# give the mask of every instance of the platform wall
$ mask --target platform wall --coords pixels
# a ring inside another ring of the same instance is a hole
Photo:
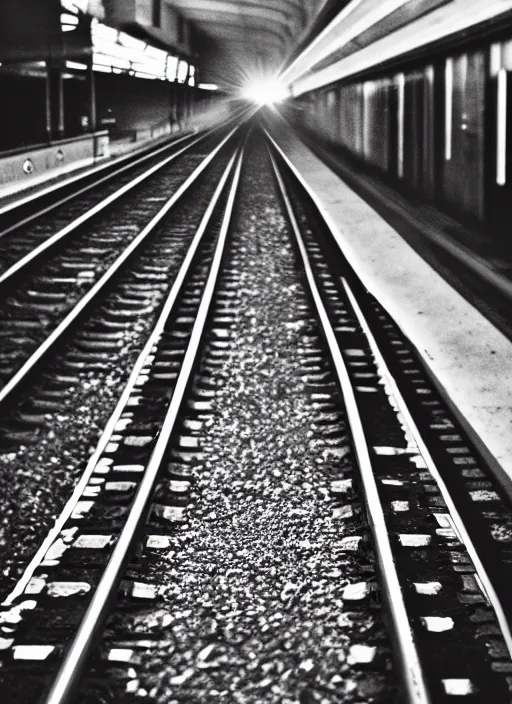
[[[96,81],[97,113],[100,120],[111,110],[116,122],[116,131],[124,132],[140,130],[164,121],[168,121],[173,103],[173,84],[158,80],[141,79],[127,76],[97,73],[95,77]],[[184,86],[178,86],[178,90],[182,90]]]
[[[53,174],[93,164],[96,160],[109,156],[109,141],[107,132],[102,132],[61,141],[46,145],[34,146],[30,148],[17,150],[0,156],[0,188],[5,196],[10,189],[17,190],[35,184]]]

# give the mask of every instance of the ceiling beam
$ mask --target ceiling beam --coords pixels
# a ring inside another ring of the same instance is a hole
[[[193,24],[203,38],[211,40],[211,46],[207,52],[213,56],[217,51],[226,57],[226,65],[232,74],[237,65],[242,69],[241,83],[246,79],[247,68],[256,73],[277,70],[282,63],[295,38],[302,35],[321,0],[163,0],[170,5],[175,7]],[[222,74],[227,81],[228,73],[222,69],[221,61],[215,69],[205,61],[204,71],[209,75]]]
[[[172,0],[171,4],[175,5],[186,15],[192,10],[197,7],[202,10],[215,12],[217,6],[223,6],[230,5],[240,10],[243,15],[247,8],[251,8],[277,11],[295,15],[299,14],[301,23],[304,25],[310,16],[306,9],[304,0],[263,0]]]
[[[277,48],[281,51],[284,51],[285,47],[281,41],[273,35],[271,35],[264,31],[256,31],[252,30],[252,39],[249,34],[242,37],[238,31],[230,33],[224,33],[218,36],[217,38],[220,44],[241,44],[251,49],[258,44],[264,44],[267,46],[273,46]]]
[[[281,45],[285,43],[285,38],[277,29],[271,26],[251,23],[252,24],[242,24],[234,22],[227,22],[223,19],[209,19],[208,22],[209,27],[219,28],[218,32],[215,30],[209,33],[212,38],[221,39],[227,36],[240,36],[240,31],[249,34],[256,32],[259,34],[275,36]],[[234,30],[234,34],[230,34],[231,30]]]
[[[290,22],[285,14],[270,10],[262,10],[260,7],[257,12],[252,13],[250,21],[244,21],[248,13],[244,11],[243,15],[233,10],[224,10],[210,14],[206,14],[193,8],[188,11],[189,18],[199,24],[202,22],[207,23],[224,21],[228,24],[250,27],[254,26],[254,19],[263,20],[281,30],[281,35],[290,38],[294,35]]]
[[[187,5],[187,15],[191,17],[198,15],[204,16],[204,13],[211,14],[234,14],[238,16],[265,17],[272,18],[273,21],[278,21],[282,23],[288,23],[290,15],[286,10],[275,7],[266,7],[260,4],[245,3],[243,7],[239,4],[228,0],[219,2],[212,6],[211,0],[191,0]]]

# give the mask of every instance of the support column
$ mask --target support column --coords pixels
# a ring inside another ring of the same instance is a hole
[[[60,62],[57,71],[56,77],[58,88],[58,113],[57,132],[60,139],[64,138],[65,134],[64,111],[64,89],[63,76],[62,65]]]
[[[58,60],[52,60],[50,66],[49,74],[50,82],[50,89],[51,127],[51,134],[53,139],[62,139],[65,135],[64,108],[64,99],[63,80],[62,61]]]
[[[51,89],[51,64],[49,59],[46,62],[45,94],[45,105],[46,125],[45,125],[47,140],[51,142],[52,136],[52,112]]]
[[[185,103],[185,89],[183,84],[178,83],[176,84],[177,96],[177,102],[176,100],[177,108],[177,115],[180,132],[183,128],[183,123],[185,115],[186,110]]]
[[[185,119],[188,127],[188,122],[190,118],[191,114],[191,88],[189,85],[189,81],[191,76],[190,71],[190,64],[188,64],[186,80],[185,79],[184,89]]]
[[[91,54],[88,60],[87,65],[88,65],[87,74],[88,89],[89,95],[89,128],[91,132],[95,132],[97,129],[97,109],[96,96],[95,75],[93,69],[93,58]]]
[[[176,86],[177,86],[176,82],[169,83],[169,117],[171,129],[171,134],[175,131],[178,121],[177,89]]]

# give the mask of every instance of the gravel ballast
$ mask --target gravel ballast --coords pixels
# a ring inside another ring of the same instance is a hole
[[[72,342],[53,360],[51,374],[57,381],[54,386],[50,378],[34,380],[38,388],[28,388],[11,410],[10,417],[0,420],[0,602],[8,595],[70,496],[124,387],[133,365],[148,337],[203,212],[222,172],[221,164],[210,171],[204,193],[192,195],[197,208],[191,215],[190,204],[185,201],[172,216],[172,237],[167,240],[158,235],[143,257],[130,266],[98,308],[92,311],[84,327],[92,345],[103,334],[112,332],[108,324],[109,311],[123,311],[123,297],[129,297],[132,283],[148,280],[146,265],[149,260],[160,270],[154,281],[149,280],[146,300],[138,306],[143,312],[135,323],[128,316],[124,325],[115,331],[122,333],[117,345],[108,347],[101,362],[81,370],[69,367],[69,361],[77,352]],[[54,394],[48,400],[60,410],[52,411],[34,407],[33,400],[48,399],[47,390]],[[87,348],[81,348],[80,353],[87,360]],[[169,220],[160,225],[169,232]]]
[[[160,634],[162,646],[148,653],[127,684],[126,695],[167,704],[217,702],[295,704],[397,701],[397,684],[384,623],[372,550],[357,483],[357,475],[345,426],[344,412],[298,268],[288,229],[273,183],[268,154],[262,143],[254,143],[245,166],[227,273],[237,284],[230,304],[235,320],[227,336],[221,365],[209,370],[212,349],[205,349],[201,373],[217,385],[211,414],[203,415],[199,444],[203,459],[196,468],[186,521],[172,533],[170,551],[147,553],[140,566],[162,590],[156,607],[135,612],[129,619],[114,619],[109,634],[127,632]]]

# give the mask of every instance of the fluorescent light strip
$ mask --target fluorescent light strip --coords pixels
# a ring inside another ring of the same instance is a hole
[[[167,54],[166,52],[162,50],[147,44],[144,50],[145,54],[155,59],[165,61]]]
[[[369,100],[371,93],[371,82],[366,80],[363,84],[363,156],[365,158],[369,158],[370,155],[369,134],[370,127],[368,117],[368,106]]]
[[[180,83],[184,83],[186,81],[188,73],[188,64],[186,61],[180,60],[178,68],[178,72],[177,76],[178,80]]]
[[[283,75],[289,83],[298,80],[310,69],[321,61],[337,51],[340,47],[346,44],[363,32],[382,21],[387,16],[412,0],[382,0],[378,3],[374,3],[374,0],[356,0],[345,8],[328,27],[323,44],[307,62],[301,61],[291,75],[287,75],[287,70]],[[359,19],[345,29],[334,30],[362,3],[367,3]],[[298,63],[308,50],[297,59]]]
[[[97,53],[99,54],[94,54],[93,61],[94,64],[111,67],[116,64],[118,60],[113,57],[107,56]],[[129,69],[129,61],[128,64]]]
[[[177,80],[177,76],[178,68],[179,61],[177,57],[169,55],[167,61],[166,73],[168,81],[174,82]]]
[[[355,146],[357,154],[362,155],[363,151],[362,131],[359,127],[359,123],[363,123],[362,100],[362,87],[360,84],[356,86],[356,98],[357,98],[355,103],[357,112],[356,126],[355,135]]]
[[[73,61],[67,60],[66,63],[66,68],[80,70],[85,70],[87,69],[87,65],[85,64]]]
[[[164,75],[165,71],[162,71],[160,67],[156,66],[151,63],[139,62],[132,62],[132,67],[135,71],[144,72],[158,77]]]
[[[107,41],[116,42],[120,33],[119,31],[114,29],[95,20],[92,21],[91,27],[93,40],[97,38],[103,39]]]
[[[453,58],[447,58],[445,68],[445,160],[450,161],[452,157],[452,144],[453,110]]]
[[[60,17],[62,25],[63,24],[67,24],[77,26],[79,23],[79,18],[75,15],[67,13],[63,13]]]
[[[185,83],[190,70],[190,80],[189,85],[195,85],[195,68],[186,61],[167,53],[163,50],[151,46],[123,32],[119,32],[94,20],[92,24],[93,58],[95,66],[106,66],[113,69],[121,69],[127,71],[134,71],[137,77],[150,78],[156,78],[173,82],[177,80],[181,83]]]
[[[95,39],[93,42],[93,47],[95,52],[97,51],[109,55],[132,61],[137,61],[144,62],[150,60],[144,53],[121,45],[115,42],[108,40],[106,40],[100,37]]]
[[[490,56],[490,71],[491,77],[497,76],[499,71],[502,66],[502,43],[495,43],[491,45]]]
[[[497,82],[497,155],[497,170],[496,181],[499,186],[504,186],[506,183],[506,178],[507,156],[506,152],[507,146],[507,88],[508,78],[506,68],[501,68],[498,73]]]
[[[327,57],[339,49],[339,48],[381,21],[386,17],[411,1],[412,0],[388,0],[388,2],[381,2],[375,5],[371,2],[372,8],[368,7],[368,9],[363,15],[353,26],[348,28],[345,32],[337,35],[325,49],[323,58]]]
[[[335,30],[338,25],[361,4],[364,0],[355,0],[348,4],[314,40],[306,48],[282,74],[281,78],[289,81],[290,83],[295,80],[300,76],[302,70],[306,70],[311,66],[313,61],[317,64],[320,59],[311,58],[306,66],[304,66],[306,59],[313,51],[331,32]]]
[[[484,3],[480,0],[452,0],[451,2],[422,17],[368,46],[324,68],[305,75],[293,84],[293,95],[297,97],[303,94],[345,79],[363,71],[374,68],[386,61],[395,59],[399,56],[432,42],[474,26],[491,18],[497,18],[507,11],[512,9],[512,0],[488,0]]]
[[[124,32],[119,32],[119,42],[123,45],[134,50],[142,52],[146,49],[146,42],[137,39],[129,35]]]
[[[405,76],[403,72],[397,75],[398,91],[398,134],[397,157],[397,172],[399,178],[403,178],[404,172],[404,129],[405,107]]]

